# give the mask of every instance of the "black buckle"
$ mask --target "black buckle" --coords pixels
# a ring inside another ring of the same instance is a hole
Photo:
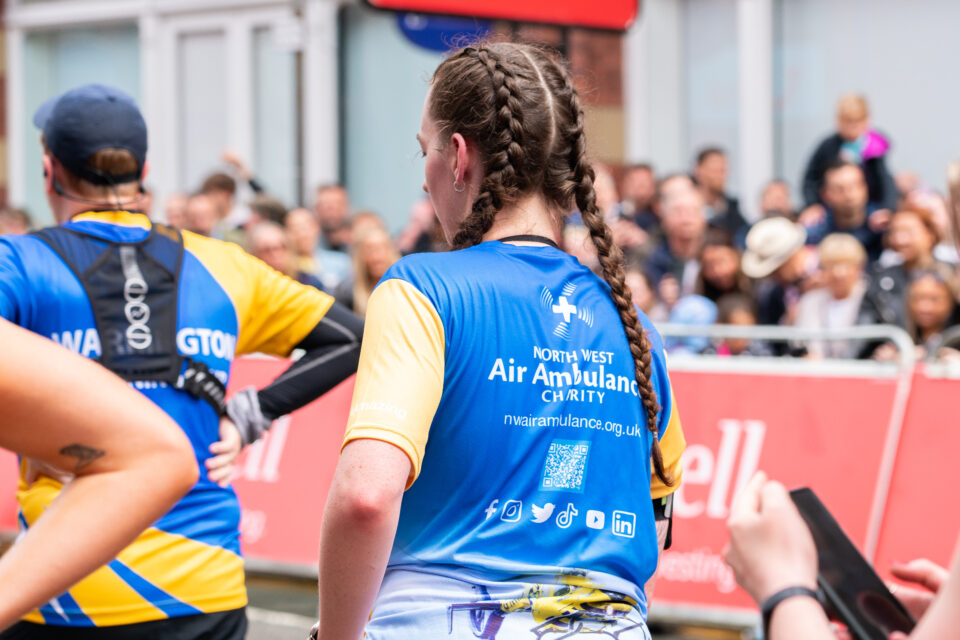
[[[176,388],[181,389],[207,402],[214,408],[218,415],[225,415],[225,403],[226,387],[210,370],[204,363],[185,358],[187,367],[178,381]]]

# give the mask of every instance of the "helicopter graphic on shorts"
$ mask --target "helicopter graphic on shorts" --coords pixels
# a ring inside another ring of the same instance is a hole
[[[473,602],[452,604],[448,608],[448,633],[453,634],[454,614],[460,611],[467,611],[474,636],[483,640],[496,640],[506,617],[511,614],[528,612],[537,624],[530,629],[531,637],[540,640],[560,640],[580,634],[589,634],[622,640],[647,637],[642,633],[643,621],[634,622],[626,617],[636,608],[636,602],[623,594],[597,589],[581,574],[563,575],[564,584],[535,584],[528,587],[520,597],[508,600],[492,600],[485,586],[474,586],[479,598]]]

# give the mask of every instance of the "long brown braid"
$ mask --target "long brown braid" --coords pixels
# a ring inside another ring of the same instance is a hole
[[[668,487],[674,483],[665,471],[658,436],[659,432],[658,417],[661,408],[652,381],[652,348],[648,338],[640,323],[629,289],[625,282],[622,251],[613,239],[611,230],[604,220],[597,206],[594,186],[595,172],[587,159],[583,109],[567,73],[561,69],[567,77],[565,92],[570,112],[575,115],[574,125],[567,133],[571,141],[569,159],[573,181],[576,185],[574,194],[577,207],[595,245],[605,281],[610,285],[611,297],[618,311],[634,362],[639,394],[646,409],[648,429],[653,433],[651,454],[655,473]]]
[[[537,188],[558,212],[577,206],[596,247],[603,274],[626,335],[634,364],[638,390],[647,418],[647,427],[653,433],[651,455],[656,476],[671,487],[674,479],[665,471],[658,436],[659,401],[652,380],[652,347],[639,321],[624,274],[621,251],[596,206],[595,173],[587,158],[583,108],[565,67],[543,50],[529,45],[503,43],[464,48],[439,66],[433,77],[430,112],[444,132],[457,131],[477,144],[486,162],[486,173],[470,214],[462,223],[453,242],[458,249],[479,243],[501,208]]]

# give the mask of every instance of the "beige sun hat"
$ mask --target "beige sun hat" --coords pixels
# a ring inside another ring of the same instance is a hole
[[[742,260],[742,271],[749,277],[757,279],[767,277],[779,268],[798,250],[804,246],[807,238],[806,230],[800,225],[782,217],[775,217],[759,221],[751,229],[745,238],[746,248]]]

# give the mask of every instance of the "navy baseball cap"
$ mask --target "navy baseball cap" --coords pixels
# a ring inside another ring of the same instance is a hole
[[[94,184],[103,185],[118,184],[140,180],[147,151],[147,132],[145,122],[135,102],[129,95],[115,88],[99,84],[89,84],[71,90],[42,104],[34,114],[33,123],[43,131],[47,147],[54,157],[76,176]],[[111,175],[90,167],[86,162],[94,153],[109,148],[117,148],[129,151],[136,159],[138,166],[137,172],[120,175]]]

